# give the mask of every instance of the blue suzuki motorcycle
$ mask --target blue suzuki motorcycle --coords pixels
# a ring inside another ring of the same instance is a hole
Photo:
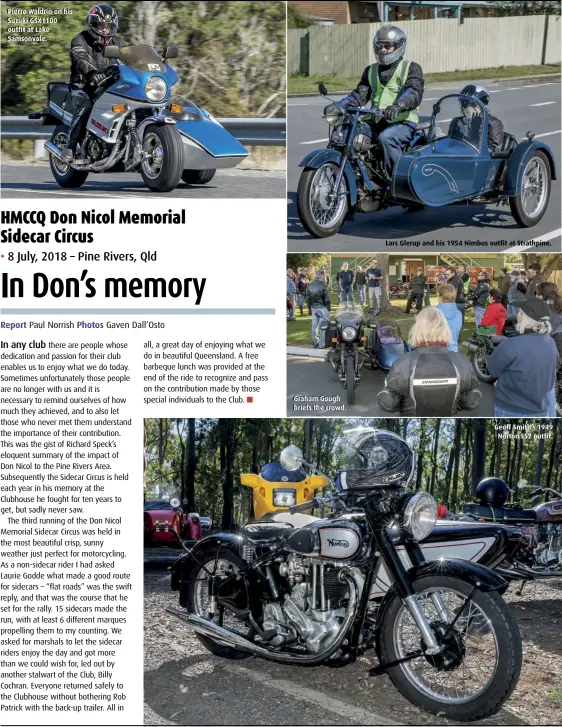
[[[532,227],[540,221],[546,211],[551,191],[551,181],[556,178],[554,155],[545,142],[534,140],[534,132],[528,132],[524,141],[518,142],[512,134],[505,133],[501,149],[490,152],[488,145],[488,110],[477,98],[451,93],[434,103],[432,116],[420,122],[409,147],[399,159],[389,180],[377,138],[382,113],[378,108],[333,102],[324,108],[324,117],[330,127],[328,148],[311,151],[299,164],[303,169],[298,185],[297,202],[298,213],[304,228],[317,239],[337,234],[347,219],[353,219],[356,213],[378,212],[392,206],[414,209],[462,204],[489,204],[508,205],[519,227]],[[325,84],[319,84],[320,94],[327,95]]]
[[[44,124],[56,124],[51,138],[45,144],[54,178],[61,187],[78,188],[85,182],[90,172],[139,172],[148,188],[155,192],[169,192],[174,190],[182,179],[186,184],[206,184],[213,178],[217,168],[235,167],[248,155],[248,151],[210,114],[190,101],[171,101],[171,89],[179,81],[176,72],[166,62],[178,56],[178,48],[174,45],[167,46],[162,57],[149,45],[124,47],[108,46],[104,49],[105,57],[115,59],[117,64],[110,67],[96,94],[84,137],[79,143],[73,162],[69,164],[63,160],[62,153],[73,117],[70,89],[67,83],[53,82],[47,85],[48,106],[41,112],[30,114],[30,118],[43,118]]]

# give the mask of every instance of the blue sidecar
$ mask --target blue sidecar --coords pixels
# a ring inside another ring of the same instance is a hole
[[[500,148],[490,150],[488,140],[488,109],[477,98],[450,93],[434,103],[432,116],[418,124],[416,132],[408,148],[398,160],[389,179],[385,169],[382,153],[377,141],[377,134],[384,126],[380,109],[334,103],[325,107],[324,116],[330,127],[330,140],[327,148],[310,152],[299,164],[303,169],[299,182],[297,201],[299,215],[305,229],[315,237],[327,237],[337,233],[348,216],[358,212],[375,212],[396,205],[413,208],[422,206],[437,207],[461,203],[485,204],[492,202],[509,205],[516,222],[520,227],[531,227],[538,223],[546,211],[551,191],[551,181],[556,178],[554,156],[547,144],[534,138],[534,132],[528,132],[525,140],[518,142],[511,133],[504,133]]]

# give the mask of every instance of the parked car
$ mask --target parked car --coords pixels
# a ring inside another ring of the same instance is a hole
[[[181,547],[183,542],[194,542],[202,538],[202,529],[201,518],[197,513],[189,512],[177,497],[169,500],[146,501],[144,507],[144,547]]]

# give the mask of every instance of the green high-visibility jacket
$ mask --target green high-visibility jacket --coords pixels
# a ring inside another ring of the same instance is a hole
[[[380,109],[384,109],[394,104],[399,97],[403,92],[403,88],[408,76],[410,61],[402,59],[396,68],[390,80],[384,87],[380,80],[378,72],[379,64],[375,63],[370,66],[368,74],[369,81],[372,91],[372,95],[371,102],[373,106]],[[419,108],[410,110],[406,110],[402,112],[394,119],[387,123],[415,122],[416,124],[419,120]]]

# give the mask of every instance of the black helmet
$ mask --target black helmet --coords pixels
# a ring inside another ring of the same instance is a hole
[[[486,505],[497,508],[502,508],[507,499],[510,489],[507,484],[503,479],[496,477],[489,477],[482,480],[478,485],[476,489],[476,495],[482,505]]]
[[[118,26],[118,16],[116,12],[110,5],[104,4],[94,5],[89,11],[86,20],[88,31],[99,40],[102,45],[108,45],[117,32]]]
[[[468,84],[460,91],[461,95],[469,96],[474,97],[481,101],[484,105],[488,105],[490,99],[490,95],[488,91],[482,86],[474,84]]]

